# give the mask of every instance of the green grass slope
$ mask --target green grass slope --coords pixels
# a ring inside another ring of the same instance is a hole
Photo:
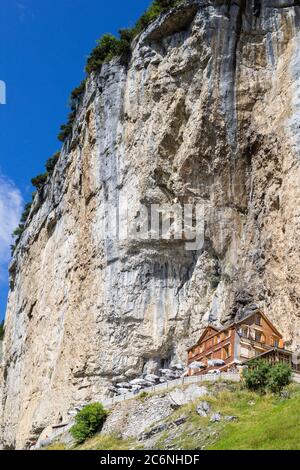
[[[185,416],[185,422],[177,427],[173,427],[156,435],[153,441],[123,440],[120,436],[114,435],[108,436],[99,434],[79,446],[75,447],[76,450],[119,450],[136,449],[189,450],[300,450],[300,386],[293,384],[288,387],[283,397],[272,395],[261,395],[243,389],[240,384],[220,383],[216,384],[206,384],[212,395],[202,398],[211,405],[210,415],[204,418],[197,415],[197,405],[201,400],[179,408],[163,422],[174,422],[177,418]],[[211,414],[219,412],[223,420],[215,423],[210,421]],[[55,443],[47,449],[64,450],[63,444]],[[225,419],[229,416],[235,416],[238,420],[229,422]]]
[[[231,402],[222,409],[228,413],[234,414],[239,417],[239,421],[235,423],[228,423],[221,431],[218,438],[214,444],[209,447],[210,449],[219,450],[300,450],[300,398],[299,389],[294,387],[294,390],[289,399],[281,399],[270,396],[260,397],[256,395],[253,399],[256,405],[249,406],[249,401],[246,392],[237,394]]]

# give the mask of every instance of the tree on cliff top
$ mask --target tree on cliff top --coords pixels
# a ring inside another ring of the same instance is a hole
[[[121,29],[119,32],[119,39],[110,34],[106,34],[97,41],[97,46],[92,51],[87,61],[86,70],[88,74],[99,71],[104,63],[110,61],[113,57],[118,56],[126,62],[130,59],[131,44],[132,40],[148,26],[148,25],[162,14],[167,12],[181,3],[184,0],[155,0],[148,9],[139,19],[133,28],[125,29]]]
[[[0,324],[0,341],[2,341],[4,337],[4,320],[2,320],[2,322]]]

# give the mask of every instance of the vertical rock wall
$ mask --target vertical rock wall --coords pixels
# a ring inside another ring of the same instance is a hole
[[[36,200],[28,225],[11,265],[11,288],[7,312],[2,381],[2,445],[6,448],[28,448],[46,426],[67,419],[67,412],[73,405],[105,396],[109,382],[136,376],[144,370],[152,370],[173,360],[186,360],[186,348],[193,344],[208,321],[220,324],[244,314],[256,306],[260,306],[294,347],[299,343],[300,310],[299,263],[300,201],[299,178],[300,55],[299,4],[292,0],[191,1],[158,19],[135,42],[129,67],[121,66],[117,60],[103,66],[101,73],[90,77],[83,101],[79,108],[71,139],[66,143],[52,179]],[[134,219],[144,205],[200,202],[205,208],[205,243],[200,251],[186,250],[185,240],[114,239],[115,211],[121,211],[125,199]]]

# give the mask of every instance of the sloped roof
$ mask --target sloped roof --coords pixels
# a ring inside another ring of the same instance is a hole
[[[245,317],[238,321],[233,323],[232,325],[237,325],[241,324],[246,320],[250,318],[254,315],[256,314],[260,314],[269,325],[274,332],[282,339],[282,335],[277,329],[274,325],[269,319],[260,309],[254,311]],[[228,328],[227,326],[226,330]]]
[[[231,323],[221,329],[219,329],[214,326],[209,324],[205,329],[199,339],[197,343],[190,347],[188,350],[189,351],[199,344],[203,339],[208,329],[212,329],[216,331],[215,332],[207,338],[208,339],[209,339],[217,334],[227,330],[227,329],[237,325],[240,325],[253,316],[257,314],[260,314],[269,325],[274,332],[282,339],[283,337],[282,335],[268,318],[261,310],[257,309],[252,312],[240,320]]]
[[[214,326],[209,324],[205,329],[201,335],[197,343],[192,346],[189,349],[188,347],[188,351],[195,347],[196,346],[202,341],[206,334],[209,329],[213,329],[215,332],[214,334],[210,335],[210,337],[215,336],[213,335],[217,333],[221,330]]]

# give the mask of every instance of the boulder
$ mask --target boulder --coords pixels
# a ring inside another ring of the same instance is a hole
[[[197,414],[201,417],[206,417],[208,416],[206,412],[200,408],[197,407]]]
[[[129,392],[130,391],[126,388],[119,388],[117,392],[118,393],[121,395],[128,394]]]
[[[127,382],[120,382],[122,383],[117,383],[116,386],[118,388],[131,388],[131,384]]]
[[[202,401],[204,402],[199,403],[197,407],[197,412],[199,416],[203,417],[207,417],[210,410],[210,406],[206,401]]]
[[[225,420],[229,422],[236,421],[238,420],[238,417],[236,416],[225,416]]]
[[[138,438],[139,441],[143,441],[149,439],[155,435],[168,429],[168,424],[164,423],[162,423],[145,432],[141,434]]]
[[[160,374],[161,374],[163,375],[172,373],[172,370],[170,369],[159,369]]]
[[[143,386],[147,385],[147,381],[142,378],[137,378],[139,379],[134,379],[130,381],[130,384],[133,385],[138,385]]]
[[[215,423],[215,422],[219,422],[223,419],[222,418],[220,413],[216,413],[212,415],[210,421],[210,422]]]
[[[53,443],[52,439],[48,438],[49,439],[41,440],[40,439],[39,446],[41,448],[46,447],[52,444]]]
[[[166,383],[167,381],[167,379],[162,377],[160,379],[159,377],[159,382],[162,383]]]
[[[171,402],[173,406],[181,406],[187,404],[196,400],[201,397],[205,396],[209,393],[207,388],[203,386],[199,386],[195,384],[192,384],[185,389],[180,389],[178,388],[170,392],[169,397]]]
[[[147,374],[146,376],[145,374],[144,380],[153,384],[157,383],[159,380],[159,376],[158,376],[154,374]]]
[[[184,369],[184,368],[183,364],[179,363],[172,365],[171,368],[172,370],[183,371]]]
[[[178,379],[176,378],[180,378],[176,375],[174,374],[169,374],[164,377],[168,380],[166,381],[172,381]]]
[[[155,426],[148,431],[142,433],[138,438],[138,440],[143,441],[149,439],[155,435],[164,431],[180,426],[186,422],[188,418],[184,415],[171,422],[167,423],[162,423]]]
[[[109,388],[108,386],[107,393],[108,397],[112,397],[119,393],[119,389],[117,387],[111,386]]]

